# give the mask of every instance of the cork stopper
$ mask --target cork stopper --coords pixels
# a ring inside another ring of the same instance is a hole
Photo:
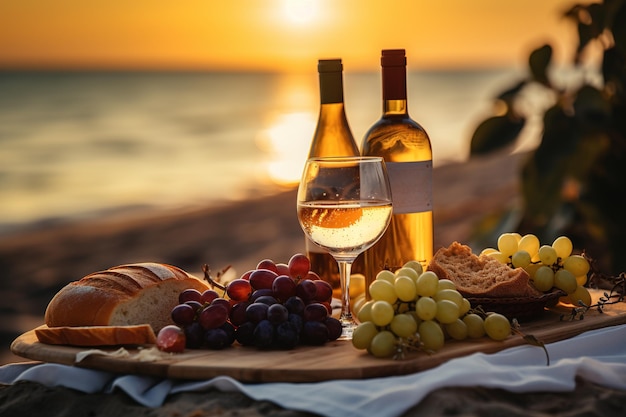
[[[387,50],[382,50],[381,63],[382,67],[387,67],[406,66],[407,62],[405,53],[405,49],[389,49]]]
[[[335,72],[342,72],[343,68],[341,59],[319,59],[318,62],[318,73]]]
[[[387,50],[382,50],[381,62],[382,70],[383,92],[383,100],[406,100],[407,96],[406,81],[406,57],[404,49],[389,49]]]

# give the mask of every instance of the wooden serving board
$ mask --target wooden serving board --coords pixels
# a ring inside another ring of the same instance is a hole
[[[423,352],[411,352],[404,360],[382,359],[375,358],[353,347],[351,342],[335,341],[320,347],[301,346],[292,350],[278,351],[264,351],[237,345],[219,351],[203,350],[188,350],[180,354],[170,354],[153,362],[142,362],[135,359],[123,359],[99,355],[90,356],[75,364],[76,354],[88,349],[66,346],[48,345],[38,342],[33,329],[19,337],[12,343],[11,349],[14,354],[33,360],[71,365],[120,373],[137,374],[176,379],[207,379],[221,375],[228,376],[243,382],[310,382],[339,379],[359,379],[409,374],[432,368],[446,361],[478,352],[491,353],[507,348],[525,344],[523,337],[516,334],[499,343],[486,338],[462,341],[448,341],[440,351],[430,355]],[[617,325],[626,324],[626,303],[605,306],[604,314],[590,309],[583,320],[561,321],[560,315],[569,311],[560,307],[547,311],[539,319],[522,325],[520,329],[525,335],[533,335],[545,344],[570,338],[586,331]],[[129,349],[131,354],[136,353],[137,349]],[[106,349],[112,351],[118,348]]]

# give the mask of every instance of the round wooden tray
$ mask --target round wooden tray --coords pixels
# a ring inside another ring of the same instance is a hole
[[[32,360],[57,363],[121,373],[136,374],[177,379],[206,379],[223,375],[245,382],[309,382],[339,379],[360,379],[408,374],[432,368],[446,361],[478,352],[490,353],[526,343],[520,335],[513,335],[501,343],[485,338],[462,341],[448,341],[442,350],[430,355],[420,351],[411,353],[403,360],[378,359],[354,348],[350,342],[335,341],[320,347],[300,346],[292,350],[263,351],[237,345],[219,351],[203,350],[188,350],[181,354],[170,354],[161,359],[150,362],[142,362],[136,359],[124,359],[98,355],[90,356],[75,364],[76,354],[89,349],[85,348],[41,344],[32,329],[15,339],[11,346],[12,353]],[[559,321],[560,311],[546,311],[540,318],[522,325],[522,331],[526,334],[531,334],[545,343],[566,339],[588,330],[626,323],[626,302],[607,309],[603,315],[593,310],[587,313],[584,320]],[[132,355],[138,352],[136,348],[127,348]],[[112,351],[118,348],[102,349]]]

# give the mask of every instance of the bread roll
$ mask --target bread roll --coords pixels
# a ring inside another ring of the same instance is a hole
[[[209,288],[207,284],[175,266],[156,263],[140,263],[117,266],[107,270],[93,273],[67,285],[58,292],[49,303],[45,313],[45,324],[50,327],[67,326],[119,326],[149,324],[156,334],[164,326],[172,323],[170,315],[173,307],[178,304],[178,296],[184,289],[193,288],[203,291]]]
[[[448,279],[454,282],[458,291],[467,297],[498,297],[503,298],[526,297],[537,297],[544,295],[531,285],[528,273],[522,268],[513,269],[493,258],[485,255],[478,256],[472,253],[471,248],[454,241],[449,247],[439,249],[430,261],[427,269],[435,272],[440,279]]]
[[[156,343],[155,334],[151,326],[147,324],[142,325],[124,326],[102,326],[54,327],[42,326],[35,329],[35,333],[38,339],[42,343],[60,345],[87,346],[139,345]]]

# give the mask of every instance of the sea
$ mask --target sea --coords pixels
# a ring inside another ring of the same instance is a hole
[[[296,186],[314,132],[319,110],[318,73],[186,72],[0,72],[0,237],[30,227],[142,210],[169,210],[227,203],[275,193]],[[483,69],[409,72],[407,83],[410,115],[426,129],[431,139],[435,167],[468,159],[471,135],[479,122],[494,113],[494,97],[526,76],[522,69]],[[344,91],[347,117],[358,145],[368,129],[379,117],[382,110],[380,76],[377,72],[345,72]],[[532,134],[525,146],[533,147]]]

